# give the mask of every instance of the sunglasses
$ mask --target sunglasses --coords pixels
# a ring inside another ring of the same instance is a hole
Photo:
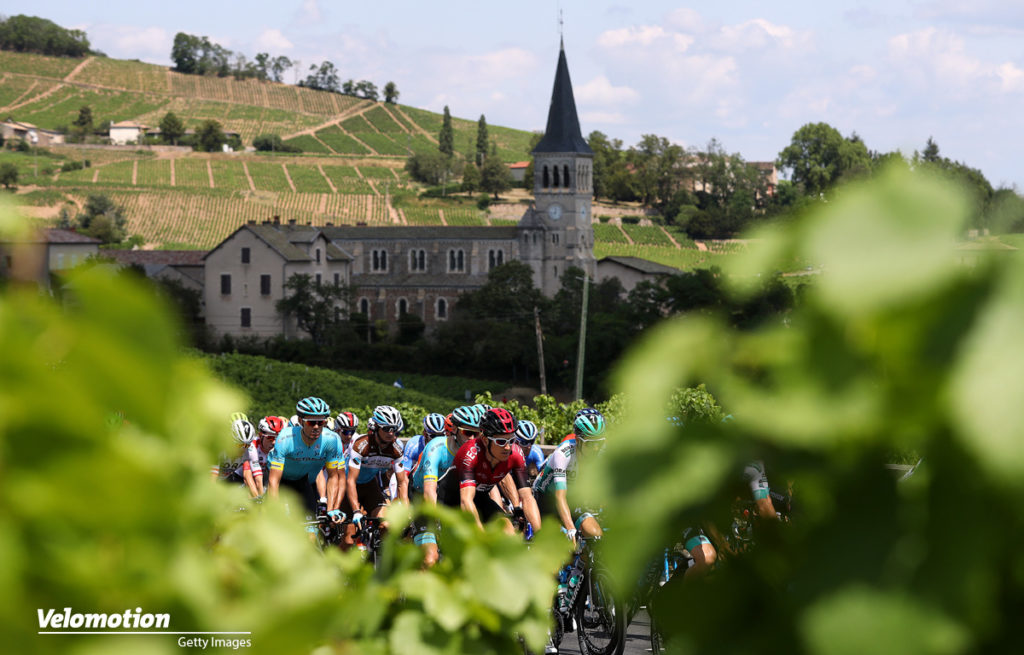
[[[339,431],[342,434],[348,436],[355,434],[356,430],[354,429],[343,429]]]
[[[501,447],[504,447],[516,441],[515,437],[489,437],[489,440],[493,443]]]
[[[380,431],[392,433],[396,433],[398,430],[396,426],[379,426],[378,428]]]
[[[468,436],[477,436],[481,434],[480,430],[476,429],[464,428],[457,428],[461,433]]]
[[[313,427],[322,427],[326,424],[326,420],[319,420],[303,419],[303,422]]]

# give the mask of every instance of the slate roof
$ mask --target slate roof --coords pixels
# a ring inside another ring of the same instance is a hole
[[[105,255],[109,256],[119,263],[130,265],[192,266],[199,267],[203,266],[203,260],[207,251],[197,250],[122,250],[113,249],[105,251]]]
[[[647,274],[672,275],[681,273],[680,269],[664,265],[648,260],[636,257],[622,256],[607,256],[597,261],[599,266],[602,262],[609,261],[641,272]]]
[[[592,150],[582,136],[563,44],[560,49],[545,135],[531,153],[576,153],[594,155]]]
[[[8,242],[23,243],[73,244],[101,244],[100,240],[79,233],[73,230],[54,228],[45,228],[41,230],[31,232],[26,236],[12,239]]]
[[[475,239],[518,239],[518,228],[514,226],[448,226],[436,225],[432,226],[339,226],[322,228],[323,233],[330,239],[343,241],[348,240],[403,239],[458,240]]]
[[[274,224],[247,225],[241,227],[212,250],[204,254],[203,260],[226,243],[240,230],[248,230],[261,240],[288,262],[308,262],[314,259],[303,249],[295,243],[307,244],[311,243],[319,233],[326,231],[315,227]],[[352,256],[337,246],[328,242],[326,253],[327,261],[352,261]],[[325,235],[330,242],[330,235]]]

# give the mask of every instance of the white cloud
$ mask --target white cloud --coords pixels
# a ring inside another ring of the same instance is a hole
[[[685,52],[694,41],[693,37],[684,34],[669,32],[660,26],[632,26],[625,28],[608,30],[599,35],[597,41],[598,45],[604,48],[615,49],[627,47],[648,47],[656,45],[660,48],[668,47],[677,52]]]
[[[737,25],[724,25],[713,39],[714,44],[721,49],[732,52],[755,49],[759,50],[777,46],[787,50],[797,49],[806,50],[812,48],[812,40],[810,32],[798,32],[789,27],[772,23],[764,19],[756,18]]]
[[[1001,90],[1005,92],[1017,92],[1024,91],[1024,71],[1011,62],[1008,62],[1001,65],[997,68],[997,74],[1001,81]]]
[[[278,29],[272,28],[263,31],[256,39],[255,44],[261,49],[273,52],[278,52],[291,50],[295,45]]]
[[[92,46],[115,58],[139,59],[145,61],[164,64],[169,61],[173,38],[165,29],[158,27],[142,27],[126,25],[99,24],[86,26]]]
[[[628,86],[613,86],[606,76],[600,75],[590,81],[574,89],[576,99],[582,102],[597,105],[614,105],[635,103],[639,98],[639,94],[633,89]]]
[[[681,8],[673,11],[668,14],[665,19],[665,23],[684,32],[695,33],[700,33],[707,30],[705,22],[698,12],[689,8]]]
[[[323,20],[323,13],[320,8],[318,0],[304,0],[295,15],[295,21],[302,24],[320,24]]]

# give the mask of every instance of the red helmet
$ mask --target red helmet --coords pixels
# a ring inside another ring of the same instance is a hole
[[[275,416],[267,416],[260,420],[258,428],[261,435],[270,435],[277,436],[285,426],[285,422],[281,417]]]
[[[450,412],[445,418],[445,424],[444,428],[446,436],[455,436],[455,427],[452,419],[452,415]]]
[[[517,427],[517,422],[514,416],[507,410],[503,408],[492,408],[486,412],[480,422],[480,426],[484,436],[492,436],[498,434],[509,434],[514,433]]]

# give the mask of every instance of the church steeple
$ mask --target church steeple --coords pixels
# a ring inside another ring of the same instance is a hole
[[[564,153],[593,154],[592,150],[582,136],[576,109],[571,81],[564,49],[564,43],[560,43],[560,51],[545,133],[542,139],[531,153]]]

